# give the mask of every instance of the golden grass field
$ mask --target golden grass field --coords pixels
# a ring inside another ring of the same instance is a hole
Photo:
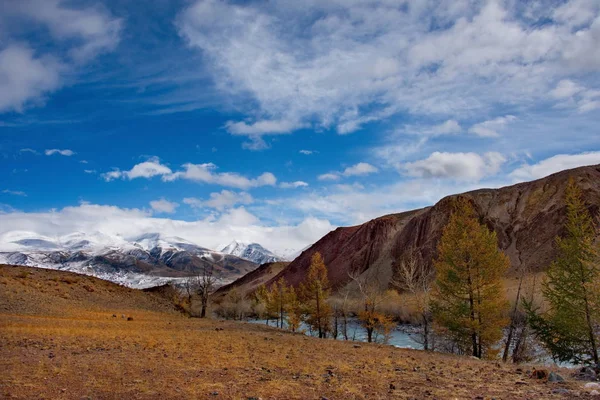
[[[586,397],[580,382],[549,383],[529,378],[525,368],[462,357],[395,348],[383,345],[315,339],[249,323],[191,319],[178,314],[167,301],[158,295],[125,288],[93,278],[60,272],[20,267],[0,266],[0,396],[4,398],[35,399],[358,399],[548,399]],[[572,390],[569,395],[552,394],[560,386]]]

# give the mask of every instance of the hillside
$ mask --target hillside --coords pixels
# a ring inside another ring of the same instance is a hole
[[[339,228],[329,233],[305,251],[277,275],[267,280],[267,285],[282,277],[290,284],[297,285],[305,278],[313,254],[317,251],[321,253],[328,268],[330,282],[338,289],[350,281],[348,272],[360,274],[370,271],[380,278],[385,286],[393,276],[396,263],[415,249],[418,258],[431,267],[442,232],[451,212],[452,200],[459,196],[468,198],[473,204],[482,222],[497,233],[500,248],[509,256],[511,263],[510,274],[514,275],[522,269],[533,272],[543,271],[555,256],[554,238],[562,232],[565,219],[564,189],[572,176],[582,188],[585,199],[593,213],[597,213],[600,207],[600,164],[563,171],[538,180],[497,189],[483,189],[444,198],[431,207],[381,217],[357,226]]]
[[[290,262],[274,262],[263,264],[256,269],[233,282],[219,288],[213,295],[213,299],[217,300],[230,291],[234,289],[241,293],[246,293],[270,280],[288,266]]]
[[[559,399],[574,398],[584,391],[580,382],[550,383],[529,378],[524,367],[520,368],[462,357],[395,348],[389,346],[316,339],[255,324],[186,318],[172,310],[168,302],[156,294],[126,288],[93,278],[63,272],[0,265],[0,397],[16,399],[46,398],[57,399],[257,399],[420,399],[427,398],[450,399]],[[569,390],[568,394],[558,394],[559,390]]]

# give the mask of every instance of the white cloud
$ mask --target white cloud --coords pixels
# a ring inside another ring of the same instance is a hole
[[[275,186],[277,181],[276,177],[271,172],[266,172],[255,178],[251,179],[236,173],[228,172],[215,172],[217,166],[211,163],[199,164],[188,163],[183,165],[184,170],[163,177],[163,180],[168,181],[179,179],[185,179],[202,183],[213,184],[241,189],[247,189],[255,187],[268,186]]]
[[[58,149],[48,149],[46,150],[45,151],[45,155],[50,156],[56,154],[58,154],[64,156],[71,156],[77,153],[69,149],[62,149],[64,150]]]
[[[18,191],[6,189],[1,192],[3,193],[8,194],[16,196],[27,197],[27,195],[25,192],[21,191]]]
[[[372,165],[364,162],[361,162],[349,167],[344,170],[342,174],[345,176],[361,176],[370,174],[378,172],[378,169]]]
[[[321,181],[333,181],[338,180],[342,177],[359,176],[363,176],[374,173],[378,172],[378,169],[372,165],[364,162],[360,162],[356,164],[346,168],[341,172],[336,171],[323,174],[320,175],[316,178]]]
[[[510,173],[510,177],[518,182],[527,181],[544,177],[563,170],[590,165],[600,164],[600,150],[593,152],[586,152],[578,154],[559,154],[540,161],[534,164],[525,164]]]
[[[459,133],[462,131],[462,127],[460,126],[459,122],[453,119],[450,119],[446,121],[437,125],[430,126],[410,125],[405,125],[400,132],[413,135],[430,136],[436,136],[449,135]]]
[[[489,120],[473,125],[469,130],[469,132],[478,136],[483,137],[496,137],[500,136],[499,131],[503,130],[506,125],[516,120],[516,117],[512,115],[507,115],[507,116],[495,118],[496,119]]]
[[[30,153],[35,155],[39,155],[40,153],[37,151],[33,149],[29,148],[24,148],[19,150],[21,151],[19,152],[24,153]]]
[[[308,183],[307,183],[303,181],[295,181],[293,182],[281,182],[279,185],[279,187],[286,189],[291,188],[308,187],[309,186]]]
[[[119,42],[122,28],[122,20],[114,17],[106,10],[98,5],[85,8],[68,8],[68,2],[60,0],[21,0],[10,5],[6,9],[7,13],[33,21],[47,26],[53,38],[60,42],[74,41],[69,52],[71,57],[78,62],[88,61],[100,53],[113,50]]]
[[[84,173],[89,174],[95,174],[98,172],[95,170],[86,169],[85,168]]]
[[[227,190],[222,190],[221,192],[211,193],[209,200],[203,200],[195,198],[184,198],[182,202],[194,208],[200,208],[204,207],[213,208],[220,211],[231,208],[239,204],[244,204],[244,205],[253,203],[254,199],[248,192],[235,192]]]
[[[281,120],[273,121],[275,120],[262,120],[249,124],[242,122],[227,121],[226,126],[227,131],[234,135],[256,136],[267,135],[287,134],[298,128],[298,124],[291,121]]]
[[[4,48],[0,47],[0,112],[10,111],[23,112],[27,106],[42,104],[48,94],[62,87],[68,77],[72,77],[82,63],[87,62],[100,53],[114,49],[119,40],[122,21],[114,17],[101,7],[69,8],[68,2],[57,0],[21,0],[4,2],[0,16],[0,24],[3,28],[0,34],[11,35],[11,29],[16,26],[19,33],[25,27],[36,28],[38,24],[48,29],[51,39],[44,39],[54,46],[43,45],[36,49],[32,49],[32,43],[3,40]],[[63,48],[69,56],[64,56]]]
[[[63,67],[59,61],[52,56],[36,57],[34,51],[25,45],[14,44],[0,50],[0,112],[10,111],[23,112],[27,103],[34,100],[41,103],[46,94],[59,88],[62,84],[60,75]]]
[[[102,177],[107,181],[121,178],[130,180],[138,178],[151,178],[157,176],[171,176],[173,173],[170,168],[160,163],[160,161],[156,158],[151,158],[150,160],[137,164],[129,171],[124,171],[116,170],[102,174]]]
[[[318,180],[323,181],[327,181],[338,180],[340,179],[340,175],[338,173],[332,172],[333,173],[328,173],[322,174],[318,176]]]
[[[175,202],[171,202],[163,198],[160,198],[162,199],[151,201],[150,203],[151,209],[158,213],[170,213],[168,214],[174,213],[179,204]]]
[[[499,153],[495,152],[490,152],[486,153],[482,156],[476,153],[460,153],[434,152],[428,158],[421,160],[404,164],[403,169],[408,176],[422,178],[447,178],[462,181],[469,181],[476,182],[486,177],[494,175],[499,172],[500,168],[507,159]]]
[[[216,172],[217,166],[211,163],[197,164],[187,163],[183,165],[183,170],[179,171],[173,171],[168,167],[162,164],[158,158],[152,158],[147,161],[135,165],[130,171],[114,170],[101,175],[107,181],[121,178],[125,179],[150,178],[157,176],[161,176],[163,181],[168,182],[180,179],[190,180],[196,182],[211,184],[242,189],[246,189],[263,186],[275,186],[277,182],[276,178],[271,172],[266,172],[255,178],[251,179],[236,173],[228,172]]]
[[[369,122],[381,120],[402,112],[452,121],[473,119],[502,104],[523,109],[536,106],[550,92],[552,83],[581,72],[596,72],[600,66],[600,53],[596,51],[600,35],[599,11],[593,0],[575,0],[559,3],[545,3],[538,13],[525,14],[520,2],[446,2],[433,0],[425,2],[366,2],[362,1],[286,2],[277,4],[258,2],[245,3],[198,0],[180,14],[177,20],[179,34],[206,56],[218,90],[258,121],[295,121],[318,128],[334,128],[341,134],[352,132]],[[497,127],[483,125],[472,129],[474,134],[497,135]],[[457,124],[447,123],[437,135],[458,132]],[[250,124],[241,122],[242,131],[263,131]],[[284,131],[269,127],[266,131]]]
[[[576,94],[583,90],[583,88],[571,80],[566,79],[560,81],[554,89],[550,91],[550,95],[555,98],[562,99],[566,98],[570,98]]]
[[[300,154],[307,155],[311,155],[315,152],[311,150],[305,150],[303,149],[299,151]]]
[[[4,250],[8,246],[2,239],[5,234],[15,230],[32,232],[53,237],[76,232],[94,233],[99,232],[107,235],[123,237],[127,239],[138,237],[145,233],[158,232],[166,236],[178,236],[204,247],[216,249],[223,243],[228,243],[235,239],[245,241],[261,243],[274,252],[284,254],[294,250],[299,250],[313,243],[334,228],[327,220],[309,217],[296,224],[289,224],[273,226],[265,225],[243,208],[233,209],[216,219],[212,216],[196,221],[186,221],[163,218],[153,218],[149,211],[90,204],[82,204],[75,207],[66,207],[60,210],[34,213],[27,213],[10,210],[6,213],[0,214],[0,249]]]

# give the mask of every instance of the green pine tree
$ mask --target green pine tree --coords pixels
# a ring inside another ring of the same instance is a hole
[[[444,337],[453,344],[459,353],[470,353],[476,357],[493,357],[497,351],[494,347],[502,337],[502,328],[507,324],[506,313],[508,306],[502,280],[510,264],[508,259],[498,248],[496,234],[492,232],[484,225],[480,224],[468,199],[460,197],[455,204],[455,208],[443,232],[438,248],[438,256],[434,263],[436,271],[436,279],[433,289],[431,306],[436,333]]]
[[[572,178],[568,184],[565,194],[565,199],[567,210],[567,218],[564,237],[556,237],[557,257],[552,263],[543,286],[543,294],[549,309],[543,314],[534,309],[531,303],[526,303],[530,324],[535,332],[552,354],[556,360],[599,365],[597,328],[600,321],[600,268],[594,243],[596,232],[593,219],[584,202],[581,190]]]

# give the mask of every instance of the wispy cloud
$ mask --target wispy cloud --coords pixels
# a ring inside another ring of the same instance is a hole
[[[26,193],[22,191],[19,191],[6,189],[1,192],[3,193],[16,196],[27,197],[27,195]]]
[[[69,149],[48,149],[46,150],[45,151],[45,155],[49,156],[57,154],[64,156],[71,156],[77,153]]]

